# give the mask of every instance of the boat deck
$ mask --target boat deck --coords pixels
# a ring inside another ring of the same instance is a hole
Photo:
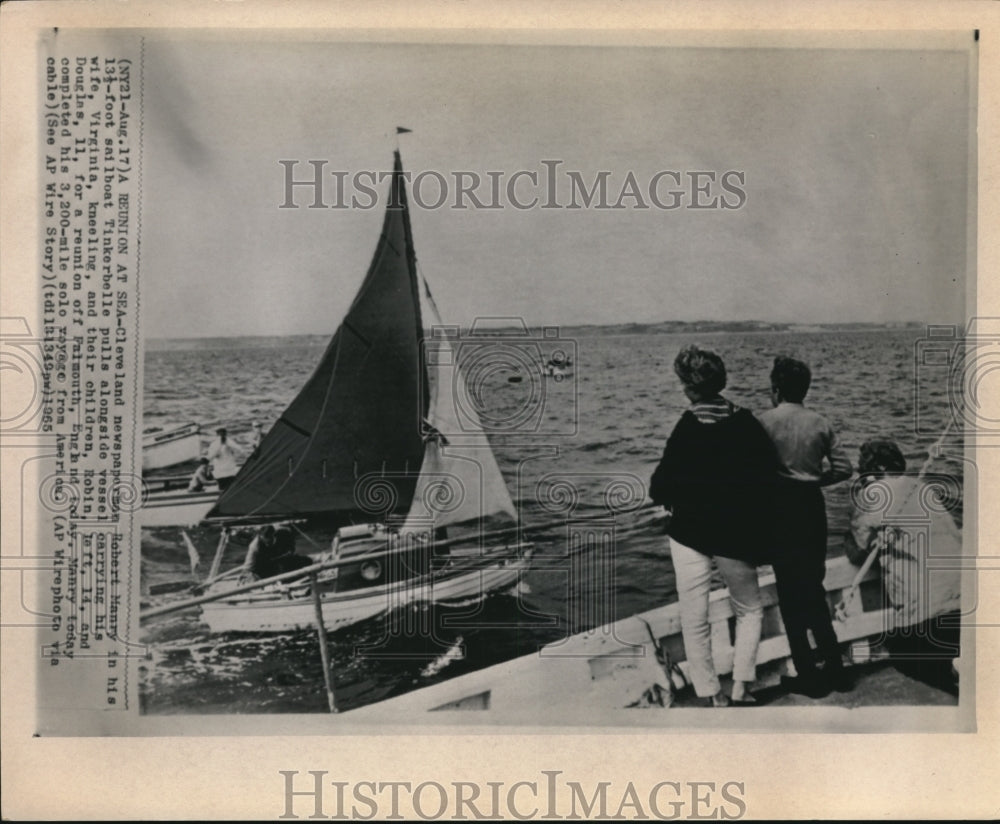
[[[425,713],[436,712],[435,722],[453,717],[465,725],[480,715],[483,723],[509,721],[529,724],[561,722],[587,725],[610,712],[643,704],[648,690],[655,684],[666,685],[666,676],[656,657],[650,634],[686,672],[678,606],[675,602],[548,645],[534,653],[350,712],[355,720],[412,720]],[[761,584],[765,607],[764,627],[758,658],[758,689],[778,682],[780,675],[790,672],[789,649],[779,615],[773,575],[769,568],[762,568]],[[877,571],[869,570],[847,619],[833,623],[843,643],[876,636],[893,625],[893,612],[882,607],[881,584]],[[726,589],[714,591],[709,602],[715,667],[721,676],[732,672],[734,617]],[[858,570],[844,558],[830,559],[825,582],[832,607],[853,581]],[[858,644],[862,658],[869,646]]]

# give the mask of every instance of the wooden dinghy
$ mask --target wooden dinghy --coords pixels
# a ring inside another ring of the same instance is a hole
[[[208,514],[218,498],[217,484],[211,483],[201,492],[187,492],[189,480],[188,476],[165,476],[142,479],[146,496],[140,511],[141,526],[149,528],[188,527],[200,523]]]
[[[200,428],[197,423],[190,423],[179,427],[144,434],[142,442],[142,470],[146,471],[168,467],[198,459],[201,452],[201,441]]]

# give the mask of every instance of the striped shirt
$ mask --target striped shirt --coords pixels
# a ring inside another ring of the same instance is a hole
[[[738,409],[732,402],[717,394],[715,397],[701,400],[691,403],[690,410],[700,423],[714,423],[729,417]]]

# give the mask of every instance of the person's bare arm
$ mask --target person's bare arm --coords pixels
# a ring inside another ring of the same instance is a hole
[[[827,456],[830,465],[820,478],[820,486],[828,486],[849,479],[853,474],[853,467],[847,454],[839,444],[836,434],[831,432],[830,444]]]

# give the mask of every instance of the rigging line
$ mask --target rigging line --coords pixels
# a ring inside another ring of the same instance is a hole
[[[296,524],[292,522],[291,526],[304,538],[314,547],[319,550],[324,550],[323,546],[311,538]]]
[[[308,438],[312,436],[313,433],[293,423],[283,415],[278,420],[294,431]]]
[[[392,241],[386,238],[385,243],[397,256],[401,258],[405,258],[405,249],[402,253],[392,242]]]
[[[946,426],[937,440],[929,449],[928,456],[921,468],[918,474],[918,478],[922,478],[927,472],[935,459],[941,456],[941,452],[945,438],[949,435],[955,420],[953,416],[949,418]]]
[[[427,280],[419,270],[420,268],[418,264],[418,273],[423,284],[424,288],[424,293],[436,317],[438,325],[443,325],[443,322],[440,311],[432,294]]]

